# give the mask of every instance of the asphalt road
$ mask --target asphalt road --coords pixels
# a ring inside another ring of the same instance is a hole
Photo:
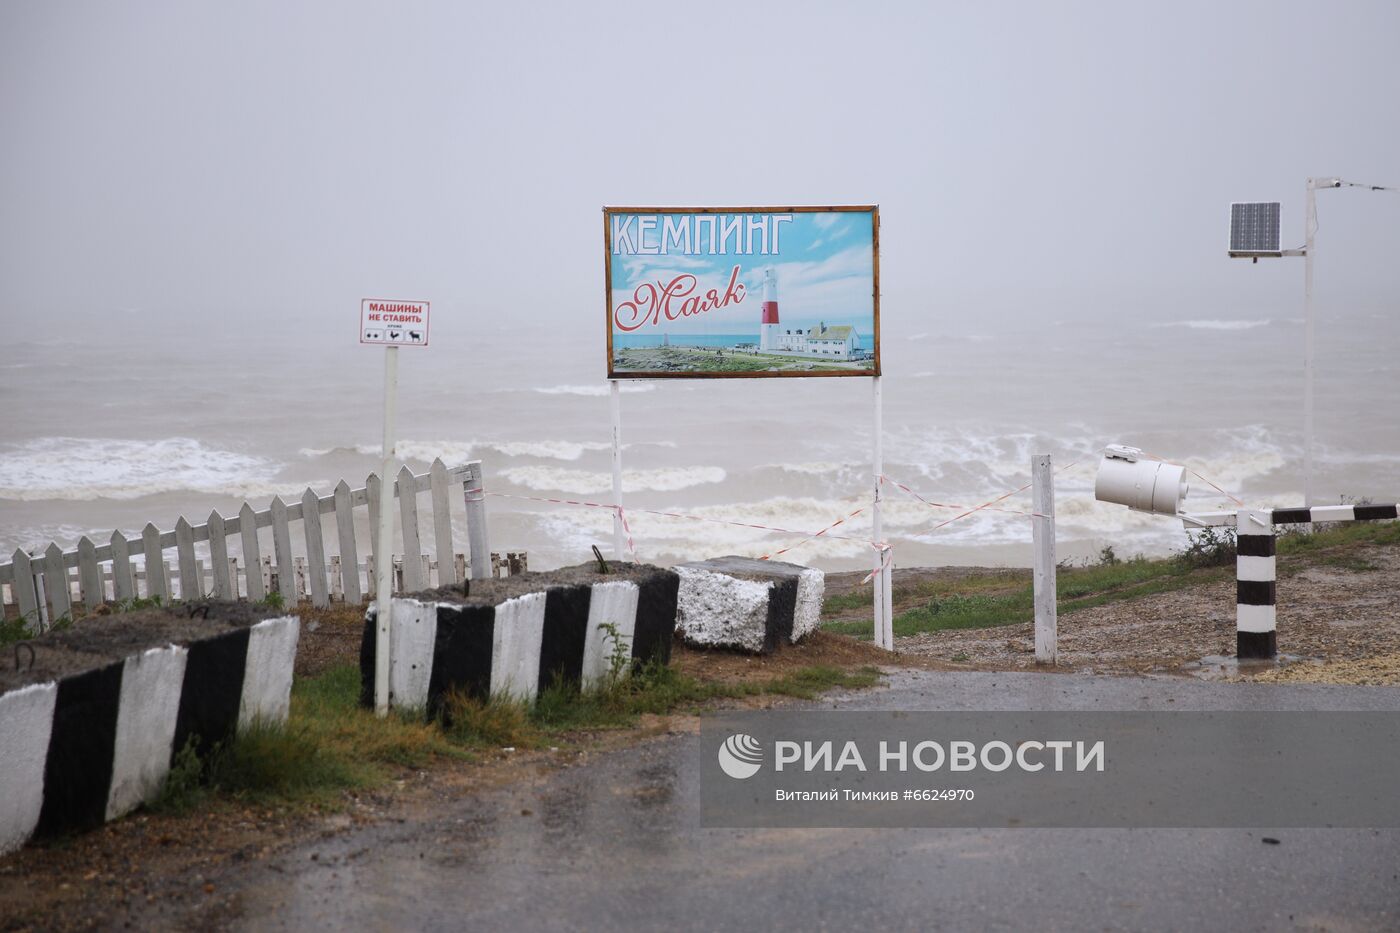
[[[461,799],[430,821],[375,826],[308,845],[229,880],[239,891],[237,914],[223,921],[246,929],[773,930],[797,929],[1274,930],[1291,928],[1345,931],[1400,928],[1400,830],[1081,830],[1057,829],[941,830],[709,830],[699,826],[699,788],[690,763],[698,735],[669,736],[521,786]],[[1061,675],[922,672],[897,674],[888,689],[835,696],[815,705],[851,709],[1400,709],[1400,689],[1246,685]]]

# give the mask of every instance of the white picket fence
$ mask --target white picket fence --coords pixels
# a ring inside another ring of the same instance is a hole
[[[11,564],[0,564],[0,610],[6,618],[15,614],[42,624],[72,615],[75,603],[94,609],[106,602],[150,598],[192,600],[201,598],[262,600],[274,592],[289,606],[306,594],[317,607],[328,606],[333,599],[359,603],[370,595],[375,563],[374,542],[381,500],[381,479],[370,473],[365,486],[352,490],[343,479],[327,497],[307,488],[300,500],[289,504],[277,496],[266,510],[256,511],[246,501],[236,516],[225,518],[215,509],[203,524],[193,525],[182,515],[170,532],[148,523],[138,538],[129,538],[114,530],[108,543],[98,545],[84,535],[72,551],[51,543],[41,551],[15,550]],[[476,460],[449,470],[439,458],[426,474],[416,475],[405,465],[392,486],[399,508],[404,556],[393,555],[396,592],[409,592],[462,582],[468,573],[477,580],[524,569],[525,555],[513,552],[505,562],[489,551],[481,462]],[[460,483],[467,522],[468,557],[454,553],[450,496]],[[435,555],[424,554],[419,526],[418,496],[429,493]],[[358,558],[354,512],[365,507],[371,552],[363,563]],[[338,552],[328,557],[321,517],[334,514]],[[293,554],[291,528],[301,521],[304,555]],[[270,528],[272,553],[265,557],[258,531]],[[231,539],[239,545],[243,561],[228,554]],[[172,572],[164,552],[174,549],[177,568]]]

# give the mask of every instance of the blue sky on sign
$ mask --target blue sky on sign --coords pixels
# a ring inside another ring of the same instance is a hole
[[[781,325],[805,328],[820,323],[854,325],[867,338],[873,331],[871,215],[867,212],[797,212],[781,228],[777,255],[709,255],[707,243],[704,252],[674,253],[667,255],[613,255],[612,260],[613,306],[632,298],[638,286],[647,283],[668,283],[681,274],[696,276],[698,294],[713,288],[723,294],[735,265],[740,266],[739,279],[746,287],[745,300],[716,311],[640,327],[634,334],[756,334],[759,328],[765,269],[775,268]]]

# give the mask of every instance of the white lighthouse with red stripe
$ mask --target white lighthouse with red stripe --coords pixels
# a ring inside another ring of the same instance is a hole
[[[778,329],[779,321],[778,303],[776,297],[776,269],[770,266],[765,269],[762,300],[762,310],[760,344],[760,351],[770,351],[779,349]]]

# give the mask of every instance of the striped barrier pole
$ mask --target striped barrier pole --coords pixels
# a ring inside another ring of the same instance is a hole
[[[1306,524],[1321,522],[1387,520],[1400,517],[1400,508],[1395,504],[1367,504],[1257,510],[1242,509],[1235,513],[1237,544],[1237,657],[1241,659],[1273,659],[1277,653],[1276,622],[1276,546],[1275,525]],[[1229,512],[1196,517],[1202,523],[1223,524]]]
[[[1270,511],[1242,509],[1237,514],[1237,658],[1242,659],[1273,659],[1277,653],[1276,621],[1276,540]]]

